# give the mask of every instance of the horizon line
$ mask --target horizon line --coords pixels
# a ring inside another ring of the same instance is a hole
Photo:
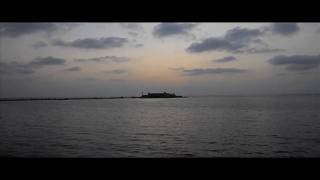
[[[79,96],[73,97],[69,96],[59,97],[55,96],[51,97],[49,96],[45,96],[47,97],[0,97],[0,101],[4,101],[25,100],[74,100],[78,99],[79,100],[84,99],[82,100],[89,99],[113,99],[132,98],[138,98],[141,96]],[[320,95],[320,93],[266,93],[256,94],[258,93],[252,94],[254,93],[246,94],[241,94],[237,93],[239,94],[217,94],[197,95],[194,94],[192,95],[183,95],[183,97],[204,97],[223,96],[280,96],[305,95]]]

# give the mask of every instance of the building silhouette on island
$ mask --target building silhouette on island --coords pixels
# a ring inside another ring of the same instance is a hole
[[[178,96],[173,93],[169,93],[165,92],[161,93],[149,93],[148,91],[148,94],[144,95],[143,92],[140,98],[182,98],[182,96]]]

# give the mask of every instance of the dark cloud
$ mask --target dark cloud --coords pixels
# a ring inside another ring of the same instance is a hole
[[[60,30],[68,30],[74,27],[75,25],[76,24],[60,23],[0,23],[0,35],[6,37],[18,37],[24,35],[38,33],[42,32],[45,33],[49,33]]]
[[[209,68],[201,69],[203,68],[199,68],[197,69],[190,69],[188,70],[186,69],[182,71],[185,75],[190,76],[194,76],[210,74],[235,74],[244,73],[248,71],[244,69],[230,68]]]
[[[55,31],[59,29],[58,25],[53,23],[1,23],[0,26],[0,34],[4,36],[13,37],[21,36],[22,35],[35,33],[40,32],[50,32]]]
[[[298,25],[296,24],[298,23],[273,23],[270,27],[270,31],[271,29],[272,33],[281,35],[285,35],[286,36],[295,34],[295,33],[299,32],[300,29]]]
[[[81,68],[77,66],[73,66],[75,67],[67,68],[66,71],[72,71],[70,72],[76,71],[80,71],[81,69]]]
[[[48,44],[42,41],[39,41],[37,42],[33,44],[32,43],[32,47],[37,48],[35,49],[39,48],[46,47],[48,46]]]
[[[153,35],[156,37],[160,37],[158,38],[171,36],[178,35],[185,35],[189,34],[191,30],[195,28],[197,25],[198,24],[186,23],[163,23],[156,25],[153,30]]]
[[[319,67],[320,63],[320,55],[314,55],[316,56],[308,55],[295,55],[291,56],[279,55],[281,56],[276,56],[271,59],[268,60],[269,63],[273,65],[280,66],[286,66],[286,69],[289,70],[297,71],[302,70],[308,70],[313,69]]]
[[[105,49],[118,48],[122,47],[128,43],[129,43],[129,40],[127,38],[115,37],[103,37],[99,38],[92,38],[78,39],[73,41],[67,42],[60,40],[57,39],[52,42],[52,45],[56,46],[69,47],[85,49]]]
[[[245,44],[252,41],[258,41],[260,40],[256,38],[261,36],[265,33],[262,30],[258,29],[249,29],[245,28],[235,27],[235,28],[228,30],[223,38],[231,42],[237,42],[235,43]]]
[[[234,53],[245,53],[249,54],[260,53],[268,53],[283,52],[283,49],[274,48],[270,48],[267,43],[259,39],[267,33],[263,30],[259,29],[252,29],[236,27],[231,29],[226,32],[224,36],[220,37],[212,37],[202,40],[204,41],[192,43],[186,50],[187,52],[192,53],[198,53],[210,51],[226,51]],[[249,46],[255,45],[254,48]]]
[[[212,60],[212,62],[219,63],[224,63],[237,60],[237,58],[233,56],[228,56],[223,58]]]
[[[104,71],[104,73],[111,74],[126,74],[128,71],[124,69],[113,69],[115,70],[108,71]]]
[[[111,56],[104,56],[102,57],[89,58],[83,59],[76,59],[73,61],[78,62],[98,62],[96,63],[101,62],[110,62],[121,63],[130,61],[130,58],[125,57]]]
[[[190,53],[199,53],[209,51],[220,51],[224,50],[229,51],[233,51],[237,50],[246,46],[247,45],[241,44],[239,44],[231,42],[223,38],[216,38],[212,37],[214,38],[208,38],[198,43],[193,43],[185,50]]]
[[[224,51],[244,53],[252,53],[253,51],[249,51],[247,50],[249,45],[252,44],[261,44],[265,46],[267,45],[258,37],[260,37],[265,34],[262,30],[258,29],[252,29],[236,27],[235,28],[228,30],[224,36],[222,37],[213,37],[205,39],[202,42],[192,43],[186,50],[191,53],[199,53],[209,51]]]
[[[54,65],[61,65],[65,64],[66,60],[64,59],[54,57],[48,56],[50,57],[40,57],[36,58],[30,62],[26,64],[26,66],[37,67],[49,66]]]

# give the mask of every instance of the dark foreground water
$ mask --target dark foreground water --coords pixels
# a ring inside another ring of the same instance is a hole
[[[312,96],[268,96],[252,97],[254,96],[185,98],[179,99],[124,99],[47,101],[0,102],[0,156],[27,157],[320,157],[320,96]]]

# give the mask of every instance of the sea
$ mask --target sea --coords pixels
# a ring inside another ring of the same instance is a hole
[[[50,157],[79,157],[83,158],[136,157],[166,158],[177,157],[191,158],[195,157],[320,157],[320,95],[268,95],[263,96],[219,96],[197,97],[162,99],[132,99],[128,98],[116,99],[50,100],[28,101],[0,101],[0,157],[29,157],[33,158]]]

